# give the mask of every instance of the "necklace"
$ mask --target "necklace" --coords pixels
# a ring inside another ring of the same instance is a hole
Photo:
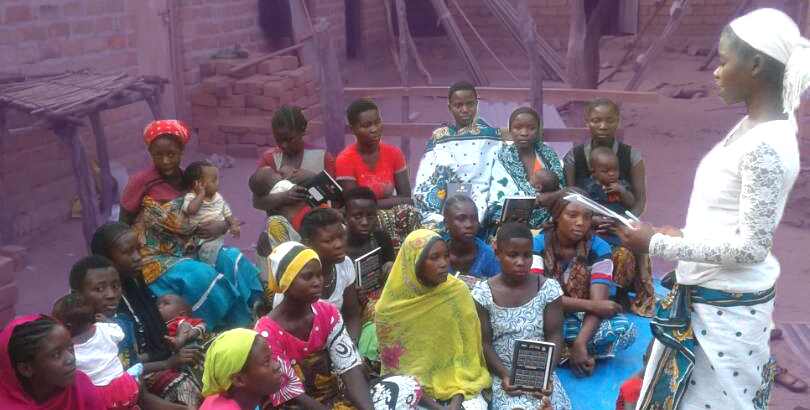
[[[329,282],[324,284],[324,289],[328,289],[332,287],[335,282],[336,278],[336,268],[333,264],[329,277]]]

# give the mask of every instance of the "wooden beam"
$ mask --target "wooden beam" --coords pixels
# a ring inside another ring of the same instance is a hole
[[[67,153],[73,169],[77,189],[81,204],[82,218],[82,227],[87,246],[89,247],[92,236],[98,226],[96,194],[84,145],[77,127],[64,123],[54,125],[54,132],[59,136],[64,148]]]
[[[676,30],[680,24],[685,15],[685,11],[691,0],[680,0],[679,5],[672,10],[669,21],[661,36],[652,43],[644,56],[644,58],[639,67],[625,88],[626,91],[634,91],[638,89],[648,69],[657,58],[663,49],[666,43]]]
[[[4,181],[3,164],[4,157],[3,142],[7,135],[6,109],[0,108],[0,245],[7,244],[12,244],[16,242],[16,237],[12,220],[12,210],[9,202],[6,196]]]
[[[312,39],[314,39],[314,30],[310,16],[306,5],[303,0],[289,0],[293,34],[293,43],[303,45],[299,52],[300,61],[301,65],[311,65],[317,62],[317,44],[313,44]]]
[[[631,103],[650,104],[659,102],[659,93],[648,92],[580,89],[543,88],[543,98],[544,102],[564,103],[570,101],[586,101],[601,98],[608,98],[617,103]],[[413,87],[372,87],[368,88],[356,87],[345,87],[342,92],[346,98],[373,98],[400,97],[406,94],[412,97],[422,97],[447,98],[447,86],[415,86]],[[480,99],[502,101],[529,101],[529,88],[481,87],[475,87]]]
[[[444,31],[461,55],[467,72],[474,84],[484,86],[490,84],[486,75],[479,65],[467,43],[455,22],[444,0],[430,0],[436,12],[440,23],[444,29]],[[400,24],[408,24],[405,22],[400,22]]]
[[[395,123],[385,122],[383,125],[383,137],[398,137],[404,139],[422,138],[427,139],[432,135],[433,131],[441,126],[434,123]],[[570,142],[581,143],[591,139],[590,129],[583,127],[575,128],[547,128],[543,130],[543,137],[545,141],[554,142]],[[321,129],[323,122],[315,120],[308,123],[314,129]],[[623,129],[617,130],[617,139],[623,139]],[[343,132],[343,135],[347,135],[351,132],[346,127]]]
[[[99,112],[94,112],[89,115],[92,129],[95,139],[98,162],[99,170],[100,168],[101,190],[100,209],[102,220],[108,220],[111,214],[113,196],[115,192],[114,179],[111,173],[109,153],[106,136]]]
[[[314,27],[315,38],[317,46],[318,71],[320,83],[320,95],[324,110],[324,131],[326,138],[327,150],[335,156],[345,147],[345,140],[343,132],[345,124],[343,113],[343,82],[332,38],[329,31],[329,25],[326,19],[322,18]]]
[[[303,47],[304,43],[299,43],[279,50],[256,57],[238,65],[234,66],[230,69],[229,74],[233,76],[233,75],[237,74],[243,70],[269,59],[293,52]]]
[[[711,63],[718,53],[718,48],[716,43],[712,50],[705,58],[699,67],[699,71],[706,71]],[[752,0],[742,0],[738,5],[731,17],[729,22],[737,17],[741,16],[745,10],[750,4]],[[808,0],[799,0],[806,4]]]
[[[521,15],[521,27],[523,34],[525,44],[528,51],[527,55],[530,79],[529,98],[529,106],[536,111],[540,117],[540,123],[543,124],[543,65],[536,47],[533,47],[534,34],[536,31],[536,26],[530,10],[528,0],[520,0],[518,10]]]

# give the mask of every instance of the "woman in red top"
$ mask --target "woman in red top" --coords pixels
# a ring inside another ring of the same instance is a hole
[[[408,234],[421,224],[421,216],[412,203],[410,183],[404,156],[396,147],[381,142],[382,124],[378,107],[369,99],[358,99],[351,103],[347,110],[347,119],[351,130],[357,141],[343,150],[338,156],[336,162],[336,178],[344,190],[360,185],[369,187],[378,199],[378,218],[382,229],[388,233],[397,249]]]

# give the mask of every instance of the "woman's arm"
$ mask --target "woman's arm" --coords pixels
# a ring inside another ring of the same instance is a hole
[[[778,223],[778,217],[784,206],[784,200],[781,196],[785,177],[787,171],[776,151],[766,143],[761,143],[758,147],[742,157],[740,165],[741,185],[739,203],[739,211],[738,234],[700,240],[689,239],[688,233],[682,238],[657,234],[652,236],[648,247],[651,254],[664,258],[674,260],[727,265],[740,264],[753,264],[763,262],[771,250],[773,233]]]
[[[565,181],[565,185],[569,187],[574,187],[576,186],[575,181],[575,171],[574,167],[566,165],[565,167],[564,165],[563,172]]]
[[[499,358],[492,343],[492,333],[489,312],[477,302],[475,302],[481,329],[483,351],[487,366],[490,372],[497,375],[502,378],[508,377],[510,373],[509,371]]]
[[[631,168],[630,175],[630,182],[632,194],[636,203],[629,209],[634,215],[639,216],[643,213],[646,207],[646,180],[645,169],[643,159],[636,164],[636,165]]]
[[[176,404],[163,399],[149,392],[145,388],[140,390],[140,394],[138,404],[145,409],[154,409],[177,410],[189,410],[189,407],[181,404]]]
[[[378,201],[378,207],[382,209],[387,209],[400,204],[413,204],[411,196],[411,188],[407,169],[406,169],[394,174],[394,184],[396,191],[396,196],[382,199]]]
[[[130,212],[124,209],[125,208],[120,208],[119,215],[119,222],[121,222],[128,225],[132,225],[135,221],[137,217],[137,212],[135,213]]]
[[[556,347],[552,361],[552,373],[560,361],[561,352],[564,345],[564,339],[562,335],[563,312],[562,297],[560,297],[546,305],[543,314],[543,318],[544,336],[547,341],[554,343]]]
[[[346,389],[347,397],[357,410],[374,410],[374,407],[371,398],[369,386],[364,374],[362,366],[356,366],[341,375],[341,379]]]
[[[361,319],[362,314],[356,285],[353,283],[344,290],[343,297],[343,305],[341,311],[341,315],[343,316],[348,333],[353,341],[358,341],[361,327]]]

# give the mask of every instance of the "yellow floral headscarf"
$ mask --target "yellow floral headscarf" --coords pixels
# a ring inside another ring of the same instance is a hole
[[[460,393],[467,399],[474,397],[490,386],[491,382],[483,354],[480,325],[473,300],[466,285],[458,279],[448,276],[446,281],[434,287],[424,286],[417,277],[416,270],[426,256],[433,244],[442,239],[435,233],[428,230],[417,230],[408,235],[400,250],[376,308],[376,328],[379,353],[382,363],[384,375],[409,375],[415,377],[426,392],[436,400],[448,400]]]
[[[267,290],[274,293],[284,293],[300,272],[303,267],[309,262],[313,260],[319,260],[317,253],[299,242],[290,241],[284,243],[273,249],[272,253],[268,256],[269,266]]]
[[[206,353],[202,380],[203,384],[202,395],[206,397],[227,391],[231,386],[231,376],[241,371],[244,367],[257,334],[254,330],[237,328],[221,333],[210,345]]]

